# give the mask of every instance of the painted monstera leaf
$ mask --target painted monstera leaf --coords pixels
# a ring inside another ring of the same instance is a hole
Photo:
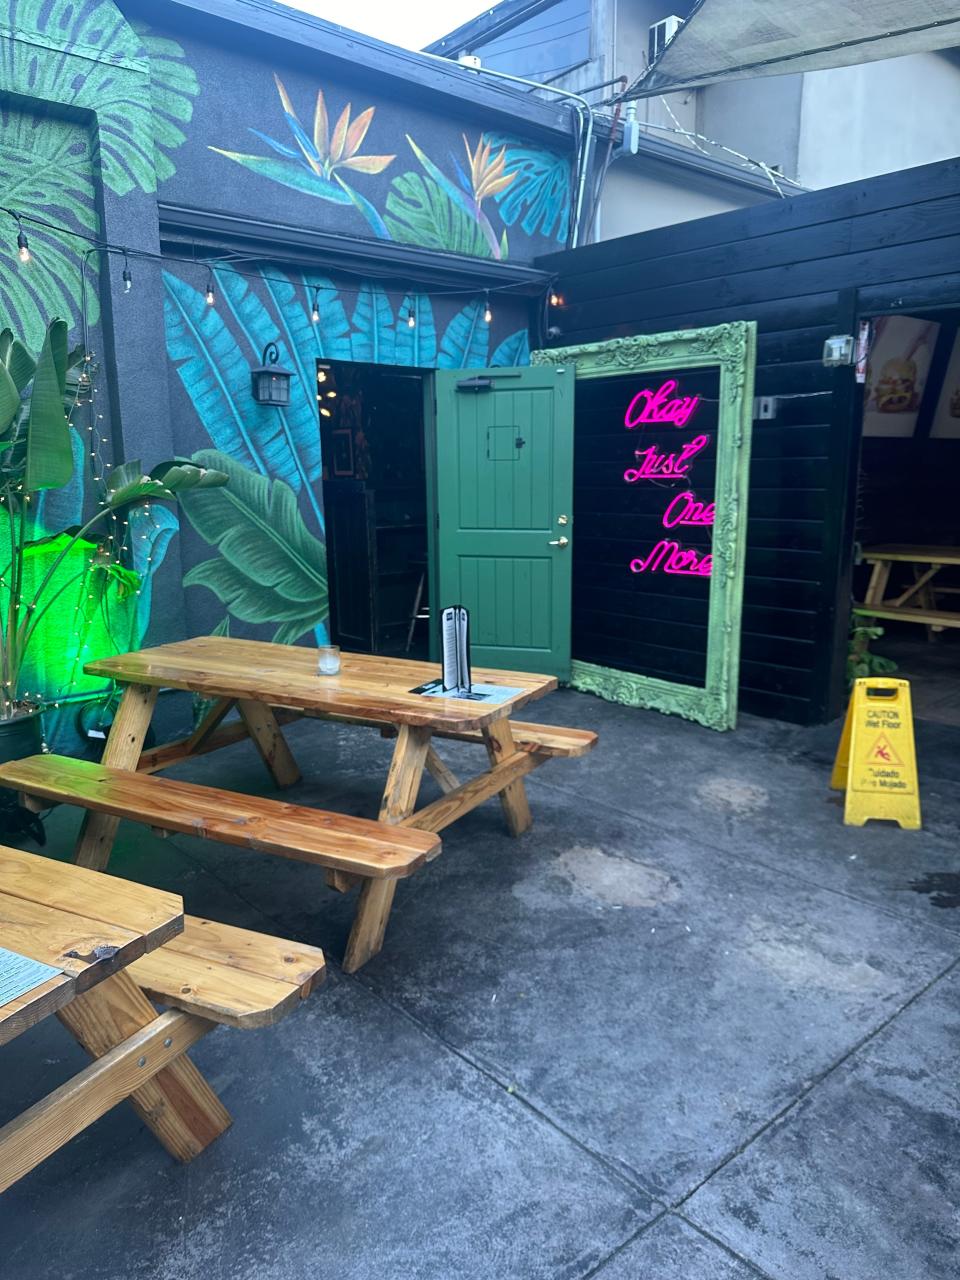
[[[179,500],[188,520],[208,545],[219,550],[219,556],[193,567],[183,579],[186,586],[205,586],[226,606],[232,616],[245,622],[277,624],[273,639],[279,643],[291,643],[324,625],[329,611],[325,545],[309,532],[298,509],[294,492],[286,483],[252,472],[227,455],[213,450],[201,450],[193,456],[193,462],[202,467],[226,472],[230,481],[224,488],[186,491]]]
[[[408,171],[394,178],[386,200],[385,224],[393,239],[430,249],[483,257],[492,257],[491,246],[476,218],[450,196],[433,178]]]
[[[494,351],[490,361],[491,367],[504,367],[525,366],[530,364],[529,334],[525,328],[516,331],[503,340]]]
[[[572,190],[572,170],[568,157],[537,147],[532,147],[508,135],[489,133],[484,136],[493,149],[506,148],[504,173],[515,175],[513,183],[494,196],[503,222],[512,227],[519,219],[522,230],[529,235],[540,234],[553,237],[563,244],[568,238]]]

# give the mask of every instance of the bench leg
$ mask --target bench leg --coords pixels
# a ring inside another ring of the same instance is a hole
[[[136,770],[159,691],[154,686],[128,685],[124,692],[103,753],[102,764],[117,769]],[[101,871],[107,868],[119,822],[118,818],[106,814],[89,812],[84,816],[73,860],[80,866]]]
[[[532,826],[532,818],[522,777],[506,785],[499,793],[503,813],[511,835],[519,836]],[[510,759],[518,750],[511,731],[509,721],[505,716],[484,726],[482,732],[490,763],[494,766],[502,761]]]
[[[230,1126],[231,1117],[193,1063],[183,1054],[129,1095],[137,1114],[171,1155],[181,1161],[191,1160]],[[56,1015],[92,1057],[99,1058],[154,1021],[157,1015],[151,1003],[128,974],[121,971],[80,995]]]
[[[343,962],[343,971],[353,973],[381,950],[397,883],[395,879],[368,879],[364,881]]]
[[[252,700],[239,700],[237,706],[245,725],[277,787],[285,788],[299,781],[301,774],[273,712],[267,704]]]

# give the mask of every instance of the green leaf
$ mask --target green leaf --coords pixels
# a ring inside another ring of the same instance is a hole
[[[394,177],[386,199],[386,225],[394,240],[431,249],[483,257],[491,257],[490,245],[475,217],[466,211],[460,203],[455,203],[436,181],[414,172],[408,172]]]
[[[73,474],[73,454],[69,428],[63,406],[67,361],[67,324],[61,320],[55,320],[49,326],[34,377],[26,429],[25,487],[29,492],[61,487],[69,482]]]
[[[166,462],[159,464],[148,474],[144,473],[141,462],[134,460],[115,468],[110,478],[110,484],[105,494],[108,508],[116,509],[132,502],[175,498],[186,491],[201,488],[216,488],[226,484],[228,478],[224,472],[195,466],[188,462]]]
[[[21,408],[21,401],[19,392],[16,385],[6,367],[0,362],[0,436],[6,435],[16,421]]]
[[[219,559],[209,560],[191,569],[184,579],[185,585],[202,585],[214,592],[236,618],[249,622],[289,623],[283,634],[287,636],[298,626],[298,637],[327,618],[328,601],[325,546],[307,530],[291,488],[282,481],[272,481],[245,468],[226,455],[213,450],[203,450],[194,455],[195,464],[228,474],[228,486],[212,490],[195,489],[185,492],[180,503],[195,531],[221,554]]]
[[[21,341],[15,337],[11,330],[7,328],[0,333],[0,361],[9,373],[19,393],[23,391],[34,375],[37,362]]]

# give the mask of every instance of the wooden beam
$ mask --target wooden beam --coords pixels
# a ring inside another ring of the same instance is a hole
[[[437,753],[432,744],[428,749],[425,761],[426,768],[445,794],[457,789],[460,785],[460,781]]]
[[[285,788],[299,781],[301,774],[272,709],[267,704],[251,699],[240,699],[237,703],[240,714],[267,768],[278,787]]]
[[[130,1100],[140,1117],[171,1155],[182,1161],[190,1160],[230,1126],[231,1117],[198,1070],[184,1054],[172,1061],[130,1094]],[[153,1022],[156,1016],[153,1006],[127,972],[119,972],[87,991],[57,1013],[59,1019],[90,1054],[99,1059],[131,1036]]]
[[[0,1192],[5,1190],[117,1104],[139,1091],[161,1072],[172,1064],[215,1025],[197,1016],[170,1010],[154,1018],[100,1057],[87,1068],[0,1129]]]
[[[379,821],[394,824],[400,823],[412,813],[415,806],[432,734],[430,728],[404,724],[400,726],[383,796],[379,816]]]
[[[539,766],[547,758],[525,751],[518,751],[513,756],[421,809],[404,820],[402,825],[428,831],[439,832],[485,801]]]
[[[516,837],[528,830],[533,824],[522,776],[516,780],[499,791],[501,806],[511,835]],[[483,727],[482,732],[491,766],[495,766],[502,761],[510,759],[518,750],[513,738],[509,720],[504,717]]]
[[[374,880],[368,879],[364,882],[343,962],[343,971],[353,973],[381,950],[396,888],[396,880]]]
[[[158,687],[130,684],[125,689],[107,741],[101,763],[115,768],[133,770],[137,768],[144,739],[150,723],[158,694]],[[78,865],[102,872],[107,867],[119,822],[118,818],[102,813],[87,813],[82,823],[74,857]]]

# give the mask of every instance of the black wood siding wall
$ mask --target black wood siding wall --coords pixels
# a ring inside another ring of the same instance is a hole
[[[564,304],[550,315],[562,333],[546,345],[563,345],[747,319],[757,320],[759,332],[756,395],[781,397],[777,419],[754,422],[741,663],[741,706],[744,711],[800,722],[824,721],[840,713],[849,610],[855,486],[859,446],[860,395],[851,370],[826,370],[821,363],[822,341],[832,333],[854,333],[858,316],[960,305],[960,161],[953,160],[543,257],[537,265],[556,274]]]

